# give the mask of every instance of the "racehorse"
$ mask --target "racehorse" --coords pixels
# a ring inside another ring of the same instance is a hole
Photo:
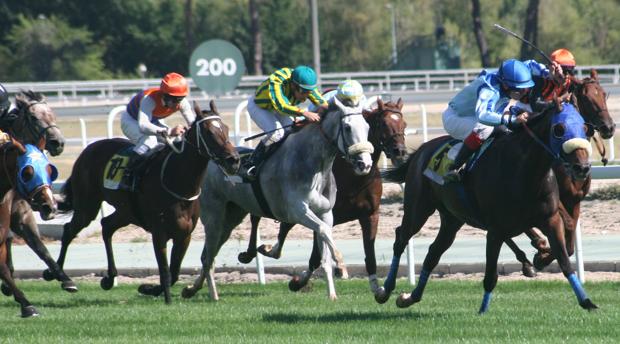
[[[0,120],[3,130],[22,143],[35,145],[41,150],[45,149],[54,156],[61,154],[64,149],[65,139],[56,123],[56,116],[43,95],[33,91],[29,90],[20,92],[16,96],[16,109]],[[62,289],[71,292],[77,291],[77,286],[56,263],[41,240],[37,224],[31,206],[32,202],[28,202],[18,193],[13,199],[11,218],[11,230],[25,240],[28,245],[46,264],[52,273],[45,276],[47,280],[56,279],[61,282]],[[11,249],[12,237],[7,238],[8,263],[12,273],[13,269]],[[40,211],[42,218],[46,219],[45,209],[34,209]],[[9,290],[2,284],[2,291],[6,294]]]
[[[0,170],[3,175],[0,181],[0,278],[3,282],[3,290],[6,295],[13,295],[15,301],[19,303],[21,307],[21,317],[28,317],[40,315],[35,307],[27,300],[23,292],[17,288],[12,276],[12,270],[9,266],[7,250],[7,239],[9,232],[10,226],[12,199],[15,195],[14,189],[18,186],[20,181],[30,181],[34,176],[35,170],[30,166],[24,168],[18,172],[18,159],[27,152],[25,147],[17,141],[13,139],[0,147]],[[56,204],[52,194],[49,192],[49,188],[38,188],[32,192],[29,199],[42,209],[49,209],[51,215],[56,208]],[[51,173],[51,169],[46,169],[46,172]]]
[[[587,296],[571,265],[566,248],[564,236],[564,224],[559,212],[559,194],[557,181],[551,169],[553,163],[558,159],[569,165],[568,171],[578,179],[584,180],[590,174],[591,166],[588,159],[591,146],[585,138],[585,125],[582,118],[571,104],[562,104],[556,99],[556,106],[531,117],[528,123],[511,134],[498,137],[475,163],[475,167],[465,175],[463,183],[449,183],[442,186],[433,182],[422,173],[439,147],[453,139],[448,136],[440,137],[422,145],[409,159],[409,163],[385,172],[386,179],[397,182],[406,181],[404,200],[404,214],[401,225],[396,231],[392,263],[384,285],[375,296],[376,302],[385,303],[394,289],[400,257],[410,238],[417,233],[435,210],[439,211],[441,222],[439,233],[431,245],[424,261],[418,284],[411,294],[402,293],[396,302],[398,307],[407,307],[421,300],[423,292],[431,272],[437,265],[441,256],[452,244],[458,231],[465,222],[473,226],[487,230],[486,265],[483,285],[485,292],[479,312],[484,313],[489,309],[491,293],[497,282],[497,262],[501,246],[505,239],[519,234],[532,227],[540,228],[549,239],[553,254],[558,258],[560,268],[571,284],[581,306],[586,309],[598,308]]]
[[[600,85],[597,72],[593,69],[588,77],[581,80],[572,76],[570,92],[572,93],[571,102],[577,106],[587,125],[594,130],[588,130],[588,136],[593,138],[604,162],[606,164],[604,146],[593,134],[597,131],[604,140],[613,137],[615,130],[615,123],[609,113],[606,102],[607,94]],[[558,182],[561,203],[559,210],[565,225],[565,239],[569,256],[573,256],[575,244],[575,231],[580,212],[580,203],[590,190],[591,175],[583,180],[575,179],[563,164],[554,164],[553,169]],[[539,250],[535,255],[533,266],[540,271],[554,260],[546,241],[537,231],[531,229],[525,232],[531,240],[533,246]],[[523,266],[522,272],[529,277],[533,277],[535,273],[531,263],[526,256],[510,238],[506,243],[512,249]]]
[[[332,227],[333,221],[332,210],[336,196],[335,182],[332,172],[332,165],[337,154],[342,154],[348,162],[352,164],[356,175],[364,175],[370,172],[373,147],[367,140],[369,127],[362,114],[362,107],[351,108],[342,104],[337,98],[333,98],[326,113],[322,117],[320,123],[313,123],[290,135],[263,165],[254,187],[249,183],[230,183],[222,172],[212,166],[208,167],[204,186],[209,192],[201,196],[201,220],[204,226],[206,236],[202,257],[202,271],[194,283],[183,290],[183,297],[191,297],[202,287],[206,276],[211,299],[219,300],[213,276],[215,258],[220,248],[229,237],[232,231],[248,213],[266,217],[269,209],[274,218],[282,222],[302,224],[317,233],[317,240],[327,281],[328,296],[332,301],[337,298],[332,275],[332,259],[337,254],[332,236]],[[263,191],[254,193],[259,187]]]
[[[239,155],[229,140],[227,127],[222,121],[212,100],[209,111],[201,111],[195,102],[194,107],[197,116],[179,144],[172,143],[155,153],[139,185],[140,192],[133,193],[123,190],[112,190],[104,187],[104,171],[107,163],[117,152],[131,146],[130,140],[122,139],[110,139],[98,141],[88,146],[78,157],[62,191],[65,198],[58,208],[74,211],[71,221],[64,226],[58,264],[63,267],[68,247],[75,236],[95,218],[104,200],[116,208],[113,213],[101,219],[102,233],[108,260],[107,276],[103,277],[100,284],[103,289],[108,290],[112,288],[118,273],[115,265],[112,248],[112,236],[118,228],[131,224],[139,226],[151,233],[160,276],[160,285],[142,284],[139,289],[140,293],[157,296],[163,292],[166,304],[171,302],[170,288],[178,279],[180,267],[191,238],[191,234],[197,222],[199,213],[198,196],[201,192],[200,185],[210,159],[218,165],[211,164],[214,168],[223,169],[225,173],[235,173],[239,166]],[[171,262],[168,266],[166,245],[171,238],[173,242]]]
[[[355,220],[359,221],[361,227],[366,266],[371,290],[373,294],[379,287],[376,274],[376,261],[374,244],[378,228],[380,202],[383,189],[378,164],[383,151],[395,166],[403,163],[406,155],[405,136],[406,123],[402,113],[403,103],[401,98],[396,102],[383,103],[382,99],[377,99],[377,107],[371,111],[364,111],[363,115],[369,124],[368,140],[376,148],[372,156],[372,165],[369,175],[356,175],[353,167],[342,156],[336,156],[332,169],[336,182],[337,190],[336,201],[333,209],[334,225],[340,224]],[[301,273],[301,277],[295,277],[289,285],[292,291],[297,291],[306,285],[313,271],[320,267],[319,248],[315,237],[312,253],[310,258],[308,270]],[[295,224],[281,223],[278,235],[278,241],[274,246],[268,245],[262,245],[257,249],[261,254],[278,259],[281,254],[285,238]],[[260,217],[251,215],[252,229],[248,250],[239,254],[239,262],[248,263],[257,255],[256,240],[258,224]],[[337,262],[337,267],[344,269],[344,262]],[[341,274],[346,275],[346,269]]]

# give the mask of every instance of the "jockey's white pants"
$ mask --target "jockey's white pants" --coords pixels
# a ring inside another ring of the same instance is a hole
[[[121,127],[122,131],[127,137],[135,146],[133,149],[133,151],[140,155],[144,155],[151,149],[162,143],[164,141],[160,141],[157,136],[153,135],[145,134],[141,131],[137,120],[132,117],[126,110],[121,113]]]
[[[247,109],[250,116],[260,129],[265,132],[275,130],[271,133],[264,136],[261,140],[266,146],[268,146],[281,140],[285,134],[285,129],[282,127],[293,123],[293,120],[288,116],[279,114],[274,111],[271,111],[261,108],[255,104],[253,96],[248,99],[248,104]]]
[[[475,113],[470,116],[460,116],[455,110],[450,107],[448,107],[443,113],[442,117],[444,128],[448,133],[452,137],[459,140],[464,140],[470,133],[475,132],[480,139],[484,141],[493,133],[494,127],[479,123],[477,116]]]

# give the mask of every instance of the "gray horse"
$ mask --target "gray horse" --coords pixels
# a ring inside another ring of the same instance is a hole
[[[371,154],[374,148],[367,140],[369,127],[363,116],[361,107],[351,108],[344,105],[334,97],[320,123],[308,125],[298,132],[291,134],[270,159],[263,164],[258,178],[264,197],[275,219],[284,222],[301,224],[316,232],[327,282],[329,299],[333,300],[337,298],[332,275],[332,261],[337,251],[332,237],[333,211],[336,195],[335,181],[331,171],[336,154],[342,154],[354,167],[356,173],[360,175],[368,174],[372,165]],[[233,183],[215,164],[209,164],[204,186],[205,192],[200,196],[201,213],[200,217],[205,229],[205,243],[201,258],[203,266],[200,275],[193,284],[183,289],[183,297],[191,297],[202,288],[206,276],[211,299],[219,300],[213,276],[214,268],[214,260],[220,248],[229,237],[232,231],[244,218],[248,213],[262,216],[266,215],[249,183]]]

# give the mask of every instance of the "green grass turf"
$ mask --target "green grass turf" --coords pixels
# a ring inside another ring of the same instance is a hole
[[[593,313],[580,308],[567,282],[523,281],[502,281],[500,277],[489,312],[482,316],[476,314],[483,292],[480,281],[446,281],[430,279],[423,301],[405,310],[395,307],[396,294],[384,305],[376,305],[365,280],[337,281],[338,302],[327,301],[324,281],[315,280],[310,292],[290,293],[285,283],[270,283],[265,286],[254,284],[219,284],[221,301],[210,301],[205,287],[194,299],[185,300],[180,297],[181,286],[173,287],[173,304],[165,305],[162,299],[139,296],[136,284],[122,285],[110,291],[102,291],[96,283],[80,283],[80,291],[76,294],[63,293],[56,283],[37,281],[18,281],[19,285],[41,313],[39,318],[19,319],[19,306],[9,297],[0,298],[0,343],[252,343],[422,343],[429,342],[518,343],[545,342],[550,343],[617,342],[620,337],[620,284],[616,282],[588,283],[585,287],[593,301],[601,308]],[[396,290],[411,290],[405,280],[400,279]]]

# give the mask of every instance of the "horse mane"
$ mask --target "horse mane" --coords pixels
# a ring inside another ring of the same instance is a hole
[[[45,97],[41,93],[33,91],[34,90],[20,90],[20,92],[16,94],[15,98],[17,103],[16,105],[20,108],[24,106],[29,104],[34,101],[37,102],[41,102],[45,100]]]

